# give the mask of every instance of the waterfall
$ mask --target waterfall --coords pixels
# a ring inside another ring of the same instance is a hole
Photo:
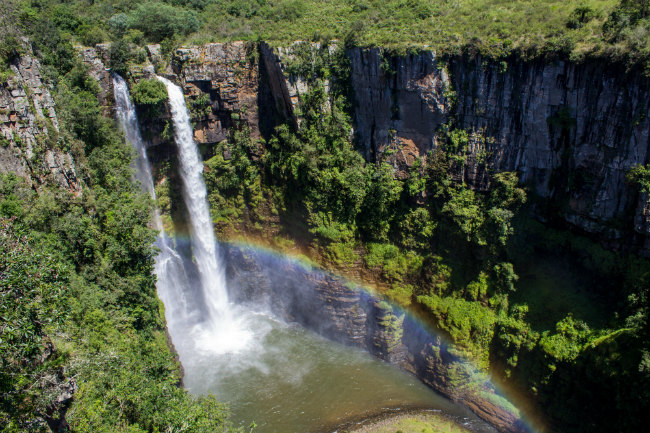
[[[374,407],[384,410],[396,401],[417,407],[428,407],[432,402],[429,391],[409,376],[396,376],[385,363],[371,363],[358,351],[351,351],[333,343],[326,343],[319,337],[310,337],[306,331],[284,324],[267,313],[229,304],[223,267],[216,246],[202,174],[203,167],[194,139],[181,89],[167,80],[158,78],[167,86],[178,148],[184,199],[190,216],[191,236],[194,263],[176,252],[173,239],[166,237],[159,210],[154,211],[153,225],[160,232],[156,244],[160,250],[155,261],[158,295],[164,304],[167,328],[184,368],[184,383],[188,390],[196,394],[216,392],[223,401],[233,401],[240,425],[247,425],[254,414],[263,424],[259,428],[271,431],[302,431],[321,430],[343,415],[347,417]],[[155,202],[156,196],[151,166],[139,128],[138,120],[125,80],[114,74],[113,83],[117,117],[127,139],[133,145],[135,177]],[[276,256],[268,256],[274,259],[265,265],[269,278],[279,285],[289,283],[290,290],[299,290],[303,284],[284,279],[290,262],[276,264]],[[322,280],[318,275],[314,281],[308,273],[304,277],[304,285],[308,287]],[[197,267],[200,282],[194,281],[195,272],[185,272]],[[448,404],[438,401],[433,407],[449,408]],[[472,422],[460,411],[465,426]],[[481,430],[480,424],[476,431],[493,432],[490,428]],[[293,302],[289,296],[281,302]]]
[[[165,234],[159,210],[156,206],[153,217],[154,228],[159,232],[156,244],[160,251],[156,257],[154,271],[157,278],[156,286],[159,296],[165,306],[165,314],[170,334],[175,341],[182,341],[182,325],[191,320],[192,312],[188,307],[186,296],[190,286],[187,274],[181,257],[173,248]],[[131,144],[135,152],[134,164],[135,172],[135,177],[140,183],[142,187],[151,197],[155,201],[156,197],[151,166],[141,134],[135,108],[131,100],[127,84],[121,76],[113,73],[113,86],[117,117],[126,138]]]
[[[193,255],[199,274],[207,315],[202,322],[193,329],[194,336],[198,349],[219,353],[232,352],[244,347],[250,335],[248,331],[242,329],[241,322],[233,319],[228,300],[224,267],[217,252],[212,221],[207,200],[207,193],[202,174],[203,165],[193,138],[193,132],[183,93],[180,88],[165,78],[157,77],[167,88],[180,164],[179,168],[183,186],[183,196],[190,218],[190,231]]]
[[[155,192],[152,173],[145,146],[141,136],[137,115],[133,104],[131,100],[127,84],[121,76],[113,73],[113,88],[116,107],[116,114],[121,127],[125,134],[126,138],[132,145],[136,153],[135,166],[136,170],[135,177],[142,185],[143,189],[147,192],[155,199]],[[158,226],[159,221],[156,219],[156,229],[160,230],[162,225]]]
[[[168,90],[174,125],[176,141],[179,149],[180,170],[183,183],[183,195],[190,217],[192,249],[195,263],[187,263],[173,247],[173,241],[166,236],[159,210],[154,209],[153,224],[159,235],[156,244],[160,251],[156,257],[154,271],[157,278],[156,287],[160,298],[165,306],[165,316],[169,333],[183,365],[192,365],[200,352],[219,353],[235,352],[245,347],[251,336],[244,323],[244,318],[234,319],[227,297],[224,269],[217,252],[202,173],[202,164],[195,144],[183,95],[179,88],[167,80],[160,78]],[[141,134],[135,108],[131,100],[127,84],[119,75],[113,74],[113,84],[117,118],[136,155],[134,159],[135,177],[152,199],[156,198],[151,166]],[[197,267],[200,280],[197,285],[188,275],[187,265]]]

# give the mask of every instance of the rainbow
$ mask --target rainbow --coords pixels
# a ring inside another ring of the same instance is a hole
[[[369,286],[355,282],[333,272],[321,268],[306,257],[278,251],[248,239],[240,239],[220,243],[222,254],[229,249],[236,249],[259,262],[264,262],[268,265],[279,267],[293,267],[313,276],[317,279],[330,278],[339,282],[351,290],[359,292],[361,298],[387,302],[396,316],[401,317],[417,328],[416,332],[426,335],[431,339],[440,341],[445,345],[453,348],[453,344],[447,336],[435,329],[432,323],[424,317],[422,313],[403,308],[387,299],[375,289]],[[540,432],[547,431],[545,424],[529,402],[522,398],[517,391],[502,381],[494,380],[491,376],[480,369],[468,358],[457,357],[454,362],[466,372],[471,380],[463,386],[474,391],[474,395],[480,394],[477,399],[483,399],[485,404],[499,407],[508,418],[513,421],[511,427],[506,429],[511,431]],[[490,421],[481,411],[475,400],[471,402],[466,401],[467,393],[463,398],[451,398],[469,407],[481,417]],[[446,396],[454,395],[432,385],[432,387]],[[185,242],[185,237],[176,239]],[[430,386],[427,381],[422,380]]]

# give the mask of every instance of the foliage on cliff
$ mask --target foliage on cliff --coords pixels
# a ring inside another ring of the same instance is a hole
[[[103,116],[97,99],[98,85],[87,73],[66,29],[74,25],[76,18],[62,9],[52,15],[39,15],[28,9],[14,9],[10,18],[25,25],[16,31],[16,37],[29,36],[53,89],[60,128],[57,144],[74,154],[77,175],[83,183],[83,193],[77,196],[43,179],[22,179],[10,174],[0,176],[0,360],[0,430],[10,432],[71,431],[87,432],[108,431],[141,432],[164,431],[216,432],[228,430],[227,409],[212,396],[196,399],[181,389],[179,365],[167,342],[162,306],[156,295],[153,265],[155,235],[148,227],[152,209],[149,197],[133,182],[131,163],[133,149],[123,139],[114,120]]]
[[[160,114],[164,103],[168,98],[167,91],[163,83],[156,79],[146,79],[139,81],[133,85],[130,91],[132,100],[141,110],[146,116],[151,117]]]
[[[228,143],[220,143],[213,158],[207,161],[206,180],[214,214],[223,227],[232,216],[249,223],[245,228],[264,232],[278,220],[279,232],[307,244],[319,260],[334,269],[366,269],[389,287],[385,294],[404,307],[416,303],[419,310],[427,311],[437,329],[455,343],[454,354],[474,359],[479,366],[518,385],[521,392],[536,400],[547,418],[556,426],[577,431],[597,427],[639,429],[645,401],[623,391],[628,388],[645,397],[650,377],[647,366],[650,359],[647,341],[647,288],[650,269],[648,262],[633,255],[610,253],[586,239],[531,222],[525,215],[527,198],[515,173],[490,174],[488,190],[478,191],[463,183],[462,172],[468,146],[468,134],[449,125],[439,132],[436,150],[414,163],[406,178],[396,178],[388,162],[367,163],[354,149],[349,116],[349,68],[346,57],[324,45],[297,44],[286,69],[309,84],[309,92],[301,94],[298,109],[302,119],[298,128],[281,125],[266,143],[253,143],[243,123],[236,127]],[[630,181],[644,183],[646,168],[640,167],[630,175]],[[575,282],[565,275],[567,266],[572,274],[585,275],[585,281]],[[574,398],[576,382],[570,378],[578,376],[583,393]],[[613,397],[618,403],[616,410],[606,409]],[[531,272],[544,273],[537,278],[530,277]],[[547,260],[556,255],[560,264]],[[541,263],[551,267],[537,271]],[[458,381],[452,371],[449,380]]]
[[[34,250],[33,240],[22,230],[14,224],[15,217],[8,218],[2,217],[0,221],[0,314],[2,320],[0,327],[0,352],[1,356],[0,391],[0,416],[3,420],[0,424],[4,431],[18,431],[23,427],[31,424],[34,415],[47,416],[47,380],[57,376],[57,369],[66,359],[52,352],[48,334],[60,324],[64,317],[62,300],[69,274],[64,263],[60,262],[52,251]],[[19,200],[5,199],[1,202],[3,214],[19,213],[22,209]],[[3,195],[12,192],[6,183],[2,181]]]

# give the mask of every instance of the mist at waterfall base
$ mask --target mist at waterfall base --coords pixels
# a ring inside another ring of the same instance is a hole
[[[324,274],[315,269],[298,276],[286,269],[302,266],[291,259],[259,251],[253,252],[242,246],[221,244],[220,254],[230,274],[227,279],[232,311],[251,334],[247,344],[235,351],[219,353],[207,350],[191,337],[191,327],[170,326],[170,331],[179,351],[184,370],[184,387],[195,395],[215,394],[220,401],[229,403],[233,424],[246,427],[255,421],[258,433],[310,433],[335,431],[338,426],[383,413],[407,409],[424,409],[444,414],[472,431],[496,433],[495,429],[467,409],[437,394],[413,376],[375,358],[361,349],[347,346],[331,339],[326,328],[311,330],[288,320],[273,307],[274,302],[281,304],[296,302],[308,297],[315,289],[308,279],[320,279]],[[265,292],[272,283],[278,290],[265,296],[258,292],[250,297],[239,283],[243,279],[259,280],[261,273],[266,277],[258,281]],[[233,255],[235,250],[253,260],[259,272],[251,273],[242,270]],[[190,239],[180,238],[175,240],[180,250],[185,250],[191,243]],[[195,285],[188,298],[201,295]],[[185,257],[185,266],[191,268],[191,258]],[[197,279],[189,269],[190,282]],[[309,316],[311,312],[304,308],[304,315]]]
[[[331,431],[342,423],[385,411],[403,408],[419,408],[440,411],[477,432],[496,431],[466,409],[436,394],[412,376],[374,358],[363,351],[334,342],[274,314],[268,298],[247,298],[234,283],[230,293],[237,302],[229,302],[224,263],[213,233],[202,175],[202,165],[193,136],[181,88],[160,77],[168,90],[179,157],[184,199],[190,216],[190,239],[172,239],[165,235],[158,210],[155,211],[153,225],[160,233],[156,243],[159,249],[155,267],[159,295],[164,304],[169,333],[184,369],[184,386],[196,395],[212,393],[220,400],[230,404],[232,421],[237,425],[247,426],[255,421],[259,433],[297,433]],[[155,193],[151,168],[138,126],[137,118],[125,81],[115,75],[114,87],[118,119],[136,153],[135,164],[136,178],[155,200]],[[257,266],[266,267],[273,279],[265,284],[293,286],[277,270],[290,263],[279,264],[269,256],[266,260],[256,259]],[[192,251],[191,257],[178,251]],[[309,307],[305,305],[303,313],[309,315]],[[303,290],[313,290],[306,283]],[[247,277],[239,273],[239,280]],[[291,296],[302,296],[299,291]]]

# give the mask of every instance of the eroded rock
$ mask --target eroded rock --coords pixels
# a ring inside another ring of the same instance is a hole
[[[33,55],[26,44],[26,53],[11,64],[12,77],[0,86],[0,172],[16,174],[38,184],[43,183],[49,178],[64,188],[79,194],[81,189],[75,171],[74,162],[70,154],[60,149],[58,139],[59,125],[54,102],[48,87],[43,81],[38,60]]]

